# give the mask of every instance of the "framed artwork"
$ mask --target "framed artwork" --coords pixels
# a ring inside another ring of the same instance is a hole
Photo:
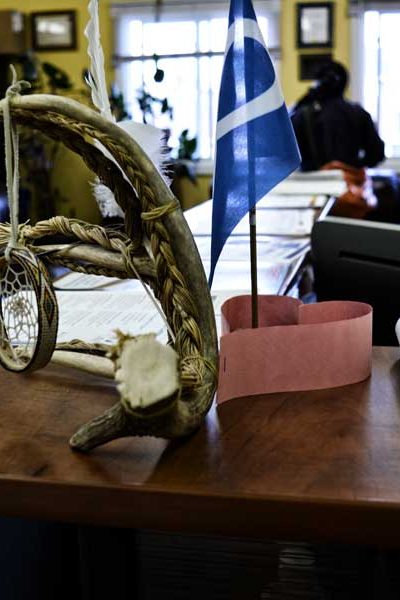
[[[44,50],[74,50],[77,46],[76,23],[76,15],[75,11],[51,11],[47,12],[36,12],[31,14],[32,40],[33,49],[37,51]]]
[[[299,79],[302,81],[315,80],[317,74],[324,65],[332,61],[332,53],[320,54],[316,54],[299,54]]]
[[[303,48],[322,47],[331,48],[333,45],[333,4],[330,2],[320,2],[316,3],[301,3],[297,4],[297,48]]]

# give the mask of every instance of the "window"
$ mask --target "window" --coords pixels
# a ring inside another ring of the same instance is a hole
[[[400,72],[398,61],[400,50],[400,3],[397,4],[397,11],[393,5],[389,10],[382,7],[378,10],[366,10],[363,15],[363,66],[362,103],[377,124],[380,135],[385,142],[385,152],[388,157],[400,157]]]
[[[138,102],[138,96],[143,88],[153,97],[167,100],[173,111],[172,117],[166,112],[162,112],[162,103],[152,102],[153,114],[152,121],[154,125],[171,131],[169,145],[177,151],[178,139],[183,130],[189,129],[189,136],[197,136],[197,157],[207,159],[213,156],[214,133],[216,121],[219,85],[222,68],[227,28],[228,3],[214,3],[185,5],[163,4],[160,14],[155,15],[154,9],[148,5],[144,6],[114,7],[116,51],[115,55],[116,75],[116,84],[123,93],[128,112],[134,120],[141,121],[143,115]],[[255,4],[259,24],[273,59],[277,57],[279,24],[278,0],[268,1],[269,13],[265,12],[265,2]],[[165,72],[161,83],[153,80],[157,68]]]

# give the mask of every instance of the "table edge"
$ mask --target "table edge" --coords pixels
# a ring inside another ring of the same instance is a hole
[[[400,506],[400,502],[388,502],[362,499],[350,501],[308,497],[304,498],[274,495],[269,496],[252,494],[205,493],[201,491],[165,490],[158,488],[71,483],[38,480],[31,477],[22,478],[0,475],[0,513],[4,516],[57,521],[91,525],[178,532],[182,533],[277,539],[300,539],[304,540],[370,544],[390,546],[398,545],[399,535],[395,525]]]

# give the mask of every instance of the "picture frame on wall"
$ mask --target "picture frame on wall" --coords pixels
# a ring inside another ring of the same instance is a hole
[[[333,44],[333,2],[316,2],[314,3],[297,3],[297,48],[332,48]]]
[[[74,50],[77,48],[76,17],[76,11],[56,11],[36,12],[31,14],[32,48],[37,51]]]

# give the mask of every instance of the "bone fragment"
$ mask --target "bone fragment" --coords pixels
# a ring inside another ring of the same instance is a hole
[[[153,333],[136,337],[129,337],[125,336],[120,340],[118,356],[115,360],[116,371],[115,378],[118,383],[118,388],[125,406],[129,409],[144,409],[174,395],[178,390],[180,386],[178,370],[178,354],[170,347],[159,343]]]

